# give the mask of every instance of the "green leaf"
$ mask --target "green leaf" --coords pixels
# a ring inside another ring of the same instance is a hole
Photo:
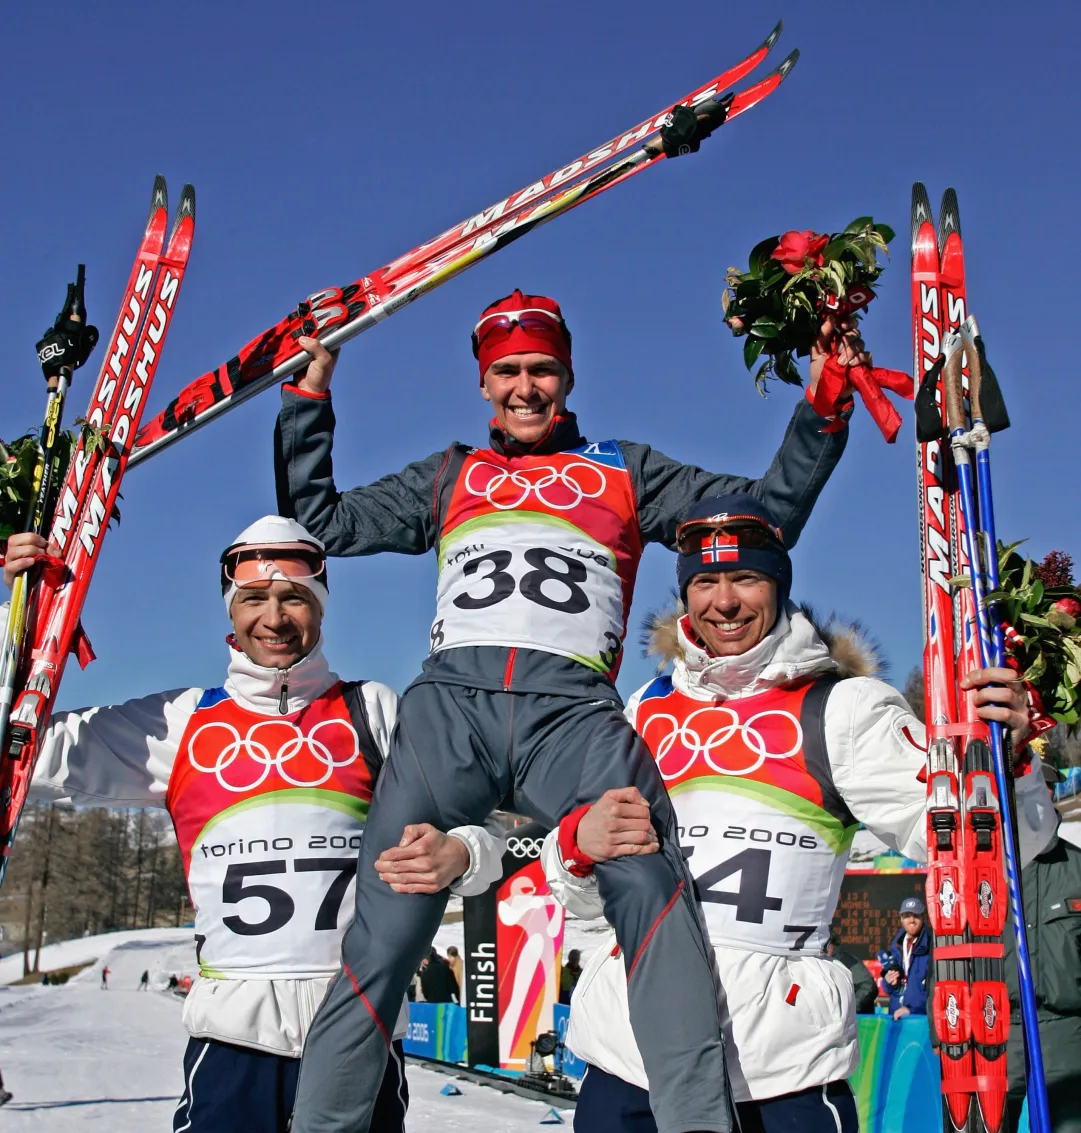
[[[874,231],[878,233],[887,244],[891,242],[895,237],[895,232],[890,226],[883,224],[878,224],[874,226]]]
[[[763,350],[765,343],[762,338],[748,337],[743,350],[745,364],[747,369],[751,370]]]
[[[750,273],[754,276],[760,276],[772,253],[779,244],[779,236],[772,236],[758,243],[751,251],[748,262]]]
[[[873,217],[867,216],[857,218],[848,224],[844,230],[844,234],[859,232],[874,225]]]
[[[778,323],[764,318],[758,318],[751,326],[749,330],[750,335],[762,339],[775,339],[779,337],[781,328]]]

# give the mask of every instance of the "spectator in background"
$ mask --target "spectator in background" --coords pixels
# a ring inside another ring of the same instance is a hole
[[[420,969],[420,979],[424,1000],[431,1003],[460,1002],[458,985],[453,973],[445,960],[433,947]]]
[[[2,1106],[13,1098],[13,1094],[4,1087],[2,1074],[0,1074],[0,1106]]]
[[[148,970],[144,970],[140,978],[140,981],[137,990],[144,991],[148,990],[149,976]]]
[[[841,947],[841,940],[836,930],[831,929],[827,947],[827,955],[848,969],[853,979],[855,1005],[857,1014],[866,1014],[873,1013],[878,992],[878,988],[870,972],[862,960]]]
[[[582,973],[580,961],[580,950],[572,949],[568,952],[566,961],[562,966],[560,979],[559,1002],[563,1004],[569,1004],[574,989]]]
[[[925,907],[918,897],[908,897],[902,903],[899,909],[901,928],[891,942],[889,950],[898,966],[887,971],[884,977],[890,999],[890,1011],[895,1020],[909,1014],[927,1014],[927,982],[931,958],[931,947],[929,933],[925,923]]]
[[[1022,869],[1021,884],[1050,1115],[1053,1133],[1081,1133],[1081,849],[1056,835],[1048,847]],[[1025,1094],[1024,1056],[1014,934],[1008,922],[1005,938],[1005,967],[1011,1010],[1007,1057],[1009,1080],[1008,1112],[1010,1133],[1016,1131]],[[1063,777],[1050,763],[1042,763],[1044,777],[1051,791]]]
[[[456,946],[451,945],[447,949],[447,963],[451,970],[455,978],[459,991],[459,1003],[462,999],[462,993],[464,989],[464,963]]]
[[[103,967],[101,977],[101,983],[100,985],[101,989],[108,989],[107,979],[110,972],[109,967]]]

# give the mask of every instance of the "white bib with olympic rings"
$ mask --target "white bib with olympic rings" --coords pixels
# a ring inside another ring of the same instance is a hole
[[[621,658],[622,642],[641,546],[633,489],[617,442],[587,443],[574,450],[541,456],[507,456],[488,450],[471,452],[465,459],[455,483],[440,534],[437,609],[431,632],[432,652],[457,646],[498,645],[532,648],[568,656],[602,672],[614,674]]]
[[[353,916],[356,864],[373,784],[362,742],[337,684],[298,713],[280,717],[262,716],[242,708],[219,689],[206,693],[187,726],[170,780],[166,803],[177,832],[196,916],[197,954],[203,974],[216,978],[310,978],[332,974],[339,968],[341,936]]]

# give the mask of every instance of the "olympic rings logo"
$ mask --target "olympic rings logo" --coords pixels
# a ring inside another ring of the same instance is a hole
[[[517,857],[530,858],[539,858],[544,839],[534,838],[523,838],[511,835],[506,842],[506,851]]]
[[[254,723],[244,736],[232,724],[222,721],[211,721],[203,725],[193,734],[189,747],[189,763],[198,772],[214,775],[225,790],[235,793],[251,791],[263,785],[273,769],[290,786],[311,788],[325,784],[336,769],[350,766],[360,755],[359,736],[350,722],[342,719],[330,719],[317,722],[306,735],[291,721],[271,719]],[[227,739],[210,766],[200,762],[196,755],[199,737],[215,729],[224,730]],[[348,738],[344,758],[336,757],[334,747],[340,752],[343,745],[316,738],[321,730],[335,727],[343,729]],[[288,737],[274,749],[255,738],[262,728],[284,729]],[[231,782],[224,773],[245,756],[236,768],[235,776],[251,782]],[[303,752],[309,757],[289,769],[289,764]]]
[[[671,714],[659,713],[646,721],[642,734],[654,755],[664,781],[677,780],[688,771],[700,756],[714,773],[742,777],[757,771],[767,759],[789,759],[802,749],[803,733],[799,720],[789,712],[779,709],[762,711],[743,721],[729,707],[712,705],[695,710],[682,720]],[[780,747],[787,738],[786,733],[791,733],[792,743],[782,750],[771,750],[770,739]],[[777,719],[761,730],[755,725],[772,717]]]
[[[485,498],[496,510],[513,510],[522,506],[532,494],[538,502],[556,511],[571,511],[586,499],[595,499],[603,493],[606,487],[606,479],[602,470],[592,463],[581,461],[572,462],[559,469],[551,465],[519,470],[504,469],[481,460],[470,467],[465,478],[465,488],[472,495]],[[488,479],[481,484],[482,469],[488,472]],[[579,470],[584,470],[588,475],[583,476]]]

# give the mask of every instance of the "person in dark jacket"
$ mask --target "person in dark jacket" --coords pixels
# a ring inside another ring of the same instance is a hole
[[[759,481],[719,474],[677,462],[641,443],[585,438],[565,403],[575,384],[569,331],[555,300],[517,291],[485,308],[471,335],[482,397],[494,413],[486,448],[453,445],[376,482],[343,492],[335,485],[332,452],[335,423],[329,388],[335,360],[315,338],[298,339],[313,362],[284,388],[274,443],[279,505],[340,556],[437,551],[439,574],[429,657],[420,678],[408,689],[359,853],[355,915],[342,947],[343,977],[330,985],[305,1046],[292,1133],[338,1133],[366,1127],[387,1055],[384,1037],[413,972],[434,937],[448,897],[396,890],[380,882],[376,863],[399,842],[403,826],[424,820],[443,830],[455,814],[484,817],[512,794],[514,809],[551,824],[593,803],[608,789],[634,787],[653,805],[662,852],[604,862],[597,874],[606,914],[637,977],[629,984],[630,1012],[652,1088],[651,1103],[661,1130],[731,1129],[734,1120],[720,1035],[716,988],[669,800],[650,753],[624,717],[615,684],[639,558],[650,541],[674,549],[678,521],[692,503],[736,491],[750,492],[773,512],[787,547],[793,546],[844,447],[851,395],[843,394],[826,421],[801,399],[774,462]],[[844,367],[869,362],[854,326],[826,323],[809,359],[812,396],[830,354]],[[681,973],[684,994],[672,995],[671,972]],[[431,404],[418,410],[425,420],[439,413]]]
[[[891,942],[889,950],[897,965],[886,973],[884,980],[889,989],[890,1011],[895,1020],[909,1014],[927,1014],[927,981],[931,958],[930,936],[925,921],[926,908],[917,897],[908,897],[902,903],[899,911],[902,926]]]
[[[572,949],[568,952],[566,962],[561,966],[559,1002],[566,1005],[570,1003],[572,994],[582,974],[580,959],[580,950]]]
[[[873,1013],[879,990],[873,977],[862,960],[842,947],[841,939],[835,930],[831,930],[830,937],[827,946],[827,955],[848,969],[853,979],[855,1008],[858,1015]]]
[[[460,995],[456,978],[444,958],[433,947],[419,972],[422,992],[426,1003],[440,1003],[459,1002]]]
[[[1048,847],[1022,870],[1021,884],[1049,1108],[1053,1133],[1081,1133],[1081,849],[1056,835]],[[1009,1128],[1016,1133],[1025,1094],[1025,1064],[1014,933],[1008,922],[1005,937],[1005,967],[1011,1010],[1007,1055]],[[1062,778],[1058,771],[1046,762],[1043,769],[1050,788]]]

